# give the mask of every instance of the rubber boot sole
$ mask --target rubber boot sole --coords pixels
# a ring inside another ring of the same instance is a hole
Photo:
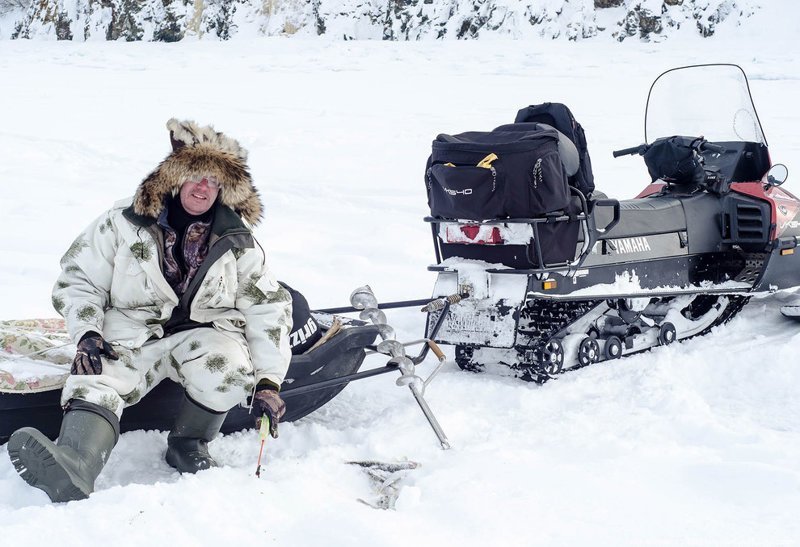
[[[71,471],[70,466],[59,452],[60,448],[39,431],[32,428],[22,428],[11,435],[7,445],[8,454],[17,472],[28,484],[45,492],[53,502],[63,502],[86,499],[93,489]]]

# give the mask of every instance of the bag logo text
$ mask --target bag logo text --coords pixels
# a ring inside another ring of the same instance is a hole
[[[469,188],[459,191],[446,188],[443,187],[444,191],[449,195],[454,196],[456,196],[460,194],[463,195],[472,195],[473,191],[473,189]]]
[[[293,348],[301,344],[306,342],[306,340],[318,330],[317,323],[310,317],[306,324],[302,328],[290,333],[290,346]]]

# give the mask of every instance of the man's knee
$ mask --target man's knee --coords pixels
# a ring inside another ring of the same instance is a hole
[[[103,367],[101,375],[72,375],[68,377],[62,392],[61,402],[63,406],[71,399],[81,400],[96,404],[115,413],[117,417],[121,417],[123,409],[137,403],[158,380],[155,373],[144,365],[140,350],[130,350],[118,348],[119,360],[110,360],[102,358]]]
[[[187,395],[192,399],[204,407],[216,412],[226,412],[237,405],[243,402],[252,392],[252,388],[247,391],[243,386],[219,386],[210,390],[202,389],[198,386],[193,384],[188,384],[185,386]],[[220,387],[224,390],[218,390]]]
[[[115,388],[104,382],[101,375],[73,375],[68,378],[62,390],[61,399],[61,405],[65,406],[72,400],[80,400],[95,404],[115,414],[120,419],[125,405],[123,397],[119,394]]]
[[[194,337],[188,339],[184,345],[188,350],[183,359],[176,359],[179,378],[192,399],[205,406],[216,411],[227,411],[251,394],[254,386],[254,375],[249,353],[241,341],[216,331],[203,329]]]

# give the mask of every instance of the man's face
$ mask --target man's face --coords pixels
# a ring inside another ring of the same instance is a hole
[[[219,192],[219,182],[214,176],[197,175],[185,181],[181,187],[180,192],[181,203],[184,209],[191,215],[200,215],[208,211],[215,201]]]

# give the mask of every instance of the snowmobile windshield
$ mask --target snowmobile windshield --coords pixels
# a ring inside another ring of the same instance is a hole
[[[688,66],[669,70],[660,75],[652,84],[647,103],[645,121],[645,141],[650,143],[659,138],[676,135],[702,137],[713,142],[753,142],[767,145],[752,99],[746,75],[739,66],[726,64]]]

